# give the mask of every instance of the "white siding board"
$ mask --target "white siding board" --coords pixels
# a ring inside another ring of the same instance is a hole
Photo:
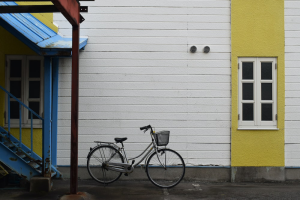
[[[300,37],[299,35],[300,31],[299,27],[300,23],[300,1],[295,1],[289,0],[285,2],[285,69],[286,79],[285,90],[286,88],[285,97],[286,95],[285,106],[285,166],[300,166],[300,161],[299,157],[300,153],[300,138],[299,134],[300,122],[300,94],[299,90],[300,82],[300,72],[299,68],[300,64],[300,53],[298,45],[300,44]]]
[[[85,21],[80,27],[84,29],[97,29],[102,30],[113,29],[120,30],[118,29],[128,30],[132,29],[141,30],[175,30],[185,29],[194,30],[201,30],[201,27],[206,27],[206,30],[230,30],[230,23],[218,23],[196,22],[191,22],[187,24],[186,22],[152,22],[154,21],[146,22],[127,22],[125,23],[116,21],[109,22],[105,22],[97,23],[89,21]],[[70,25],[68,21],[61,21],[59,25],[60,29],[68,29]]]
[[[92,36],[94,37],[89,37],[89,39],[88,43],[91,44],[152,44],[150,45],[157,44],[163,45],[166,44],[186,44],[187,41],[189,45],[190,44],[205,44],[218,45],[225,44],[230,45],[230,38],[211,38],[197,37],[191,38],[169,37],[159,37],[155,36],[151,37],[140,37],[142,36],[134,37],[129,37],[131,36],[123,37],[114,37],[110,36],[102,37]]]
[[[171,44],[167,45],[151,44],[143,45],[137,44],[133,45],[133,44],[128,47],[124,45],[118,44],[90,44],[86,47],[84,52],[91,52],[95,51],[108,52],[113,52],[111,51],[118,52],[164,52],[168,51],[177,52],[182,52],[187,50],[187,45],[185,44],[179,45],[175,45]],[[230,47],[227,45],[211,45],[210,48],[211,48],[211,52],[218,53],[226,53],[230,52]]]
[[[229,132],[226,128],[219,128],[215,127],[209,128],[206,127],[202,128],[172,128],[171,131],[172,131],[171,135],[174,136],[185,136],[187,133],[192,136],[224,136],[228,136]],[[107,135],[112,137],[116,137],[121,134],[119,128],[103,127],[96,127],[90,126],[92,127],[79,127],[79,132],[84,135],[86,134],[95,135],[95,139],[92,141],[88,141],[85,143],[90,143],[94,141],[95,140],[102,140],[101,137],[103,135]],[[148,138],[150,134],[144,134],[138,130],[134,127],[130,127],[128,128],[122,128],[122,135],[124,131],[125,132],[129,134],[134,137],[137,135],[141,135],[144,137]],[[69,135],[69,131],[68,127],[59,127],[59,129],[61,133],[61,135]],[[196,141],[193,142],[195,143],[180,143],[180,141],[173,141],[175,142],[169,145],[179,144],[178,145],[188,146],[188,145],[196,143]],[[211,143],[207,141],[201,141],[196,144],[200,147],[201,145],[199,144],[204,144],[208,143],[209,145],[216,146],[214,143]],[[126,143],[130,144],[132,143],[131,138],[130,136],[127,142],[126,140]],[[223,146],[218,147],[223,149]],[[170,139],[173,140],[173,137]],[[149,141],[146,142],[149,143]]]
[[[117,0],[112,2],[85,2],[89,7],[89,12],[84,15],[86,20],[81,26],[81,34],[89,37],[87,46],[84,51],[80,51],[79,116],[79,165],[86,165],[86,156],[90,147],[94,145],[93,140],[112,141],[114,137],[128,136],[126,143],[129,157],[135,155],[146,146],[150,139],[148,134],[142,134],[138,128],[151,123],[158,130],[171,130],[170,147],[180,152],[188,165],[230,165],[230,113],[231,109],[230,82],[231,77],[230,64],[230,0],[196,1],[172,1],[166,0],[158,1],[130,0],[125,2]],[[70,137],[71,58],[60,59],[59,93],[58,150],[58,165],[69,165],[70,147],[69,143]],[[54,20],[59,26],[59,33],[66,35],[71,35],[71,27],[61,14],[54,14]],[[205,45],[210,45],[211,51],[207,55],[202,52]],[[194,44],[199,50],[194,54],[189,53],[189,49]]]
[[[97,58],[91,59],[87,59],[81,58],[79,62],[80,62],[80,66],[84,66],[79,68],[80,74],[85,73],[91,73],[94,71],[97,73],[101,72],[103,70],[107,70],[111,69],[111,73],[118,73],[118,70],[115,70],[114,67],[128,67],[123,69],[131,70],[130,73],[136,73],[141,71],[146,74],[150,73],[145,70],[150,70],[152,75],[153,73],[160,74],[160,70],[163,72],[169,69],[166,67],[172,67],[172,69],[177,70],[179,69],[184,70],[186,66],[193,67],[219,68],[226,68],[230,67],[230,63],[225,60],[201,60],[200,64],[198,60],[158,60],[160,61],[152,60],[126,60],[126,63],[119,60],[113,59],[101,59]],[[60,74],[69,74],[71,73],[70,69],[71,63],[69,62],[60,62]],[[154,68],[159,70],[158,73]],[[93,71],[88,71],[92,69]],[[96,68],[89,68],[94,67]]]
[[[90,104],[88,105],[81,105],[79,109],[80,112],[124,112],[145,113],[160,113],[163,109],[165,114],[166,113],[174,113],[174,109],[178,113],[186,112],[191,113],[224,113],[228,113],[230,110],[230,106],[226,107],[226,106],[211,105],[211,106],[200,107],[196,107],[191,105],[187,106],[168,105],[149,105],[146,107],[143,105],[113,105],[105,104],[105,107],[101,104]],[[71,110],[72,109],[62,104],[59,105],[59,109],[62,113],[65,112],[70,112]],[[300,108],[299,106],[298,111]]]

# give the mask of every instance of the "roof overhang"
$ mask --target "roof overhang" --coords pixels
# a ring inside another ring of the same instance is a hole
[[[10,13],[4,14],[0,13],[0,25],[25,44],[38,54],[46,56],[72,56],[72,38],[63,37],[48,27],[29,13]],[[84,38],[80,38],[79,45],[79,49],[83,50],[87,43],[88,37]],[[0,2],[0,6],[5,6],[18,5],[13,2]]]

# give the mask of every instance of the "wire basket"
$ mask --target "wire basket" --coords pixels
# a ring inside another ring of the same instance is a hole
[[[155,133],[154,136],[157,146],[165,146],[169,143],[169,139],[170,131],[162,131]]]

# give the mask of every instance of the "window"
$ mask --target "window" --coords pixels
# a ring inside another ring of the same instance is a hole
[[[277,58],[239,58],[239,94],[239,129],[277,129],[277,69],[276,71],[277,63]]]
[[[43,57],[35,56],[6,56],[6,89],[22,102],[42,117],[43,109]],[[10,111],[11,127],[18,126],[19,122],[19,103],[14,99],[10,97]],[[26,127],[30,126],[31,122],[31,116],[30,112],[22,106],[22,126]],[[35,125],[43,123],[33,114],[33,122]],[[8,122],[8,112],[6,113],[6,125]],[[6,102],[6,110],[8,111],[8,104]]]

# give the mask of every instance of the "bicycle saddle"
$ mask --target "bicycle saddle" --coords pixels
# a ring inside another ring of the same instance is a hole
[[[120,143],[127,140],[127,137],[123,138],[114,138],[117,143]]]

